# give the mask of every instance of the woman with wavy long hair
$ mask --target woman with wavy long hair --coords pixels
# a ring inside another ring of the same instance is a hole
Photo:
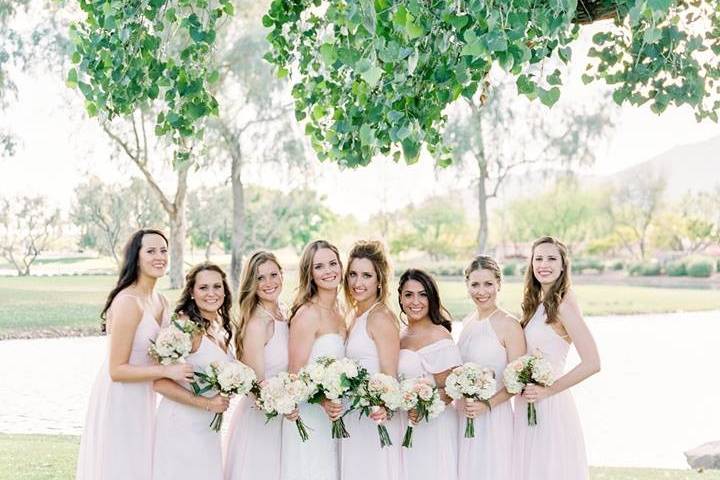
[[[341,358],[345,355],[346,326],[338,301],[338,291],[342,278],[343,269],[338,250],[335,246],[324,240],[317,240],[306,246],[300,260],[297,293],[291,309],[288,350],[289,356],[289,371],[294,373],[307,364],[322,356]],[[303,443],[295,432],[287,432],[287,428],[296,429],[287,423],[283,426],[281,478],[289,480],[335,480],[339,478],[339,441],[331,438],[331,421],[339,418],[343,412],[342,405],[327,400],[320,406],[303,403],[299,407],[300,415],[310,431],[310,438]]]
[[[223,476],[222,450],[220,434],[210,428],[213,416],[226,411],[229,405],[229,399],[212,391],[196,396],[184,381],[180,384],[164,378],[154,382],[155,390],[162,394],[163,398],[158,408],[153,466],[153,480],[194,480],[200,478],[211,480],[221,480]],[[179,319],[192,321],[196,326],[192,341],[192,350],[185,360],[196,371],[206,371],[212,362],[232,361],[234,357],[230,344],[232,334],[230,313],[232,298],[225,272],[215,264],[206,262],[195,266],[187,273],[184,287],[176,306],[175,313]]]
[[[352,318],[346,345],[346,356],[360,363],[370,374],[381,373],[396,377],[400,345],[400,337],[397,319],[387,304],[389,293],[390,266],[382,243],[375,241],[358,241],[353,246],[349,255],[344,281],[344,292],[347,304],[350,308],[349,317]],[[346,423],[351,436],[342,442],[342,480],[372,478],[379,480],[394,480],[400,478],[400,448],[401,438],[399,416],[389,419],[385,409],[379,409],[368,418],[351,415],[347,417]],[[391,446],[381,447],[375,422],[385,422],[392,442]]]
[[[235,340],[235,349],[237,358],[254,369],[259,381],[288,370],[288,326],[285,312],[278,301],[283,287],[283,273],[277,258],[271,252],[259,251],[250,256],[244,267],[240,284],[238,316]],[[247,396],[241,399],[229,427],[226,455],[225,478],[229,480],[242,479],[261,479],[276,480],[280,478],[282,431],[282,419],[274,419],[267,422],[263,412],[255,408],[253,396]]]
[[[400,310],[407,320],[407,328],[401,336],[398,372],[402,377],[411,378],[423,376],[431,379],[438,387],[447,406],[446,410],[432,421],[417,423],[417,412],[411,411],[403,418],[403,432],[409,421],[414,424],[413,447],[402,449],[402,467],[408,479],[420,480],[457,479],[457,435],[458,429],[456,413],[450,404],[451,400],[444,392],[445,381],[453,368],[462,364],[460,353],[451,335],[452,324],[450,315],[442,305],[437,284],[431,276],[422,270],[410,269],[401,276],[398,289]]]
[[[589,476],[583,435],[577,411],[569,388],[600,371],[600,359],[594,339],[584,319],[571,286],[570,261],[567,247],[554,237],[542,237],[533,242],[531,256],[525,277],[522,307],[522,324],[525,334],[528,354],[540,352],[552,365],[556,380],[551,386],[527,385],[521,396],[516,396],[513,447],[513,479],[518,480],[584,480]],[[580,357],[580,364],[564,374],[567,352],[573,343]],[[535,403],[538,425],[528,426],[527,402]]]
[[[154,364],[147,352],[151,341],[156,337],[161,325],[167,318],[168,302],[156,289],[156,283],[165,273],[168,261],[168,241],[160,230],[142,229],[134,233],[126,244],[120,274],[115,286],[109,294],[101,314],[102,330],[108,334],[108,353],[95,381],[90,397],[84,432],[82,436],[75,478],[79,480],[118,480],[125,479],[150,480],[152,476],[153,434],[155,419],[155,396],[152,386],[153,381],[162,378],[180,381],[192,379],[193,371],[189,365],[162,366]]]

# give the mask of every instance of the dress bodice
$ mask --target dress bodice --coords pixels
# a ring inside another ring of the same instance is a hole
[[[533,316],[525,327],[525,333],[527,345],[527,353],[532,354],[538,350],[542,353],[543,357],[549,361],[556,377],[561,376],[564,371],[566,361],[570,346],[568,342],[559,336],[552,326],[546,323],[546,314],[543,304],[540,304]]]
[[[318,336],[315,340],[313,344],[308,362],[309,363],[314,361],[320,357],[325,356],[340,359],[344,357],[345,353],[345,348],[343,339],[341,335],[336,333],[328,333]]]
[[[190,353],[186,358],[186,362],[192,365],[196,371],[205,371],[212,362],[222,362],[234,360],[234,355],[230,349],[226,352],[221,349],[218,345],[203,335],[200,344],[195,352]],[[206,392],[205,396],[212,396],[218,393],[212,389],[210,392]]]
[[[433,374],[439,373],[462,364],[462,359],[458,348],[452,339],[442,339],[425,346],[415,351],[407,349],[401,349],[399,356],[398,372],[401,377],[410,378],[422,376],[427,376],[433,379]]]
[[[269,341],[265,345],[264,350],[265,378],[269,378],[276,375],[281,372],[287,371],[288,367],[288,347],[289,331],[287,322],[273,319],[274,329],[273,334]]]
[[[464,327],[458,342],[458,346],[463,362],[473,362],[480,366],[489,368],[494,371],[498,391],[504,387],[503,378],[503,373],[507,364],[507,353],[505,348],[501,343],[491,323],[490,318],[479,320],[477,312],[473,312],[464,321]]]
[[[132,344],[129,360],[129,364],[134,365],[149,365],[155,363],[148,354],[148,350],[151,344],[150,342],[156,338],[160,329],[160,326],[152,314],[147,310],[143,310],[142,317],[136,328]],[[163,316],[163,325],[167,322],[167,317],[165,309],[162,314]],[[112,308],[109,314],[110,323],[112,323],[113,313]],[[112,334],[111,329],[108,335],[108,343]],[[121,294],[123,295],[134,296],[127,294]],[[110,350],[108,347],[108,356]]]
[[[367,324],[369,313],[371,308],[356,319],[351,330],[348,334],[345,353],[348,358],[355,360],[371,374],[379,372],[379,356],[375,342],[371,339],[367,331]]]

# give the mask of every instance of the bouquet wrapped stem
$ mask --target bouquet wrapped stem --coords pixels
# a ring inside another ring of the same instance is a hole
[[[361,415],[370,416],[371,412],[376,413],[381,409],[385,409],[389,417],[395,411],[402,407],[402,396],[400,384],[394,377],[379,372],[365,377],[364,381],[360,384],[358,389],[353,392],[352,396],[352,408],[359,408]],[[377,427],[381,448],[392,445],[392,441],[390,437],[386,426],[382,422],[378,422]]]
[[[278,415],[288,415],[294,411],[299,403],[307,400],[310,393],[309,387],[298,374],[293,374],[286,372],[282,372],[277,375],[269,379],[264,380],[254,385],[252,391],[255,396],[255,402],[258,407],[265,412],[266,418],[266,423]],[[299,415],[295,421],[296,426],[299,436],[304,443],[309,437],[307,427]]]
[[[446,380],[446,393],[455,400],[464,399],[469,403],[476,401],[480,401],[484,404],[491,410],[491,406],[489,399],[495,394],[497,387],[494,370],[490,369],[471,362],[468,362],[454,369]],[[467,417],[464,438],[475,438],[474,418]]]
[[[529,354],[521,357],[510,363],[506,368],[504,374],[503,373],[507,392],[515,394],[522,392],[526,385],[533,384],[548,387],[552,385],[555,380],[551,364],[543,357],[541,351],[536,351],[533,355]],[[537,425],[537,413],[535,404],[528,401],[527,408],[527,417],[529,426],[533,426]]]
[[[445,410],[445,404],[440,397],[439,390],[429,378],[425,377],[419,377],[401,381],[401,392],[402,396],[401,409],[409,411],[414,409],[417,413],[417,423],[423,420],[428,421],[440,415]],[[414,423],[410,421],[404,435],[402,446],[411,449]]]
[[[254,371],[246,365],[237,361],[228,361],[224,362],[212,362],[204,372],[194,372],[198,382],[192,382],[191,386],[195,395],[201,395],[212,390],[216,390],[221,395],[227,397],[234,395],[244,395],[250,392],[256,379]],[[210,424],[210,428],[214,431],[219,432],[222,426],[223,418],[223,412],[215,414]]]

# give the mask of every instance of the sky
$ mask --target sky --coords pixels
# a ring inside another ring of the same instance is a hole
[[[14,74],[19,87],[17,99],[0,119],[0,126],[10,126],[21,141],[14,157],[0,159],[0,194],[4,196],[20,194],[40,194],[48,196],[53,204],[67,210],[71,204],[73,188],[89,174],[96,175],[108,182],[120,181],[138,173],[133,165],[123,159],[111,159],[112,149],[95,119],[89,119],[83,114],[80,93],[67,89],[58,73],[36,71],[29,74]],[[326,196],[328,206],[339,214],[353,214],[362,220],[381,210],[390,210],[454,188],[469,188],[468,184],[451,172],[436,173],[430,158],[425,154],[415,166],[396,164],[388,159],[376,159],[370,166],[357,170],[340,171],[335,165],[317,163],[311,186]],[[618,110],[616,128],[596,152],[596,162],[582,173],[598,175],[608,175],[658,155],[676,146],[702,141],[720,135],[720,125],[710,122],[697,123],[690,108],[670,108],[659,117],[646,107],[626,106]],[[580,73],[570,72],[561,102],[587,101],[603,88],[601,84],[583,85],[578,78]],[[269,167],[245,172],[246,181],[282,188],[282,182]],[[224,169],[216,167],[199,175],[191,175],[191,187],[201,185],[211,186],[226,180],[228,173]],[[592,29],[584,33],[575,50],[577,55],[586,50]],[[164,183],[168,190],[172,190],[171,175],[165,175]],[[581,55],[575,59],[577,64],[585,65]]]

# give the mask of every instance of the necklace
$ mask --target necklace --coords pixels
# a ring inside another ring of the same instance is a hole
[[[261,304],[263,303],[258,303],[257,305],[260,310],[273,320],[278,321],[284,321],[284,316],[283,318],[282,312],[275,313],[268,310]]]

